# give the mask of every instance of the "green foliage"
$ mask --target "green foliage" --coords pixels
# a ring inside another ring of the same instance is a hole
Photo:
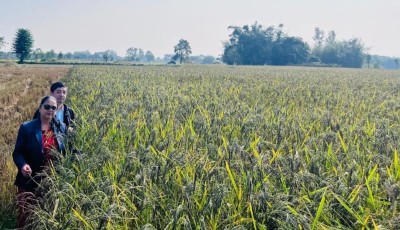
[[[173,60],[178,60],[178,58],[181,65],[184,62],[188,62],[190,54],[192,53],[190,45],[188,41],[183,39],[180,39],[177,45],[174,46],[174,50],[175,56],[174,54]]]
[[[142,59],[144,55],[144,51],[140,48],[136,48],[133,47],[129,48],[128,48],[126,52],[126,59],[129,61],[134,61],[138,62]]]
[[[59,163],[50,177],[42,182],[43,199],[34,219],[38,229],[289,229],[347,229],[398,228],[398,204],[400,169],[398,156],[400,129],[398,119],[400,115],[399,72],[344,69],[206,66],[182,66],[178,69],[167,66],[118,67],[104,66],[80,66],[71,70],[67,83],[70,91],[70,103],[79,116],[74,142],[81,155],[69,153]]]
[[[117,56],[117,55],[116,51],[111,50],[107,50],[103,52],[102,51],[102,56],[104,61],[107,63],[108,61],[112,61],[116,60]]]
[[[262,25],[256,23],[250,26],[246,25],[242,27],[233,26],[227,27],[233,31],[230,35],[230,39],[225,43],[224,52],[222,59],[225,63],[229,64],[252,65],[260,65],[269,64],[271,61],[271,54],[274,40],[279,30],[271,26],[265,29],[264,29]]]
[[[361,68],[363,64],[364,60],[366,49],[360,38],[355,38],[347,40],[337,41],[336,38],[336,31],[329,31],[328,36],[324,41],[324,31],[317,27],[315,30],[315,34],[313,38],[315,42],[315,45],[313,49],[312,54],[320,59],[321,63],[340,66],[345,67],[357,68]],[[369,55],[367,61],[369,67],[370,60],[371,60]]]
[[[52,48],[51,50],[45,53],[44,56],[46,59],[55,59],[56,58],[56,54],[54,50]]]
[[[300,64],[305,63],[309,54],[309,46],[299,38],[287,36],[283,31],[283,27],[282,23],[277,29],[271,26],[265,29],[259,24],[256,23],[250,26],[246,25],[242,27],[228,27],[234,31],[230,35],[229,41],[225,43],[224,54],[222,60],[229,65],[235,64],[248,65],[263,65],[267,64],[278,65]]]
[[[31,52],[33,45],[33,41],[34,43],[33,37],[31,33],[28,29],[18,29],[18,30],[14,39],[14,42],[12,47],[14,52],[15,52],[20,61],[19,62],[19,63],[23,63],[25,59],[27,59],[29,56]]]
[[[149,62],[153,62],[155,60],[155,56],[154,55],[151,51],[147,51],[145,55],[146,61]]]
[[[379,69],[379,68],[397,70],[395,69],[399,69],[398,60],[400,59],[397,57],[390,57],[375,55],[371,55],[371,60],[370,60],[372,67]]]
[[[309,53],[310,48],[309,48],[308,44],[304,43],[300,38],[292,37],[284,37],[281,42],[276,42],[272,50],[272,65],[296,65],[306,63]]]

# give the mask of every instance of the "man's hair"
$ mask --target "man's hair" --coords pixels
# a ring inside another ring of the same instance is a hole
[[[50,88],[50,90],[53,94],[54,92],[57,88],[67,87],[61,82],[56,82],[52,84]]]

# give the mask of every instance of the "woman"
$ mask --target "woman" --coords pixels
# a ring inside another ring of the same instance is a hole
[[[29,214],[27,206],[34,204],[36,200],[34,194],[41,177],[38,173],[42,172],[45,167],[50,165],[54,157],[53,156],[52,151],[57,150],[61,152],[64,151],[64,145],[63,138],[66,129],[64,124],[59,122],[55,122],[55,114],[57,107],[57,100],[52,96],[46,96],[41,100],[39,108],[40,116],[39,118],[24,123],[20,126],[13,155],[13,159],[18,169],[15,184],[17,187],[17,203],[19,210],[17,222],[17,228],[25,228],[25,222]]]

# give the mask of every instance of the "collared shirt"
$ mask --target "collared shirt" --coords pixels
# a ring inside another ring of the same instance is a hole
[[[63,109],[57,110],[56,115],[56,117],[60,122],[65,123],[64,118],[64,106],[61,108]]]

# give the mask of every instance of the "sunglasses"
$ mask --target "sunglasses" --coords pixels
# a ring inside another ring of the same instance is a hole
[[[55,111],[57,108],[56,106],[52,106],[48,104],[45,104],[43,105],[44,109],[49,110],[51,109]]]

